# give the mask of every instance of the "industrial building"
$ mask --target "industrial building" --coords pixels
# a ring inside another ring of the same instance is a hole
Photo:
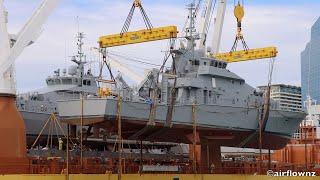
[[[317,167],[320,161],[320,129],[319,125],[320,115],[320,106],[314,101],[309,98],[305,105],[308,112],[308,116],[303,121],[300,125],[300,129],[295,133],[290,143],[284,148],[280,150],[275,151],[272,156],[272,160],[280,163],[295,164],[299,164],[304,166],[308,168],[311,167]]]
[[[283,110],[296,111],[302,111],[301,89],[301,87],[291,85],[279,84],[275,84],[271,86],[271,98],[276,102],[278,107]],[[258,87],[259,90],[264,91],[266,90],[266,86],[262,86]]]

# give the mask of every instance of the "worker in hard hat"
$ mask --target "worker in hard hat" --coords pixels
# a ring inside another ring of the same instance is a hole
[[[60,137],[58,140],[59,144],[59,150],[63,150],[63,141]]]
[[[215,166],[213,162],[210,166],[210,173],[213,174],[215,169]]]

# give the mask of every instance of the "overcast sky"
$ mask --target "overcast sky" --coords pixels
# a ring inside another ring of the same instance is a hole
[[[20,92],[39,88],[45,86],[45,78],[50,75],[58,68],[66,68],[72,64],[69,57],[75,53],[75,35],[78,30],[76,18],[78,16],[80,20],[79,26],[81,31],[86,34],[86,44],[85,48],[89,61],[97,61],[96,52],[90,51],[90,47],[97,46],[98,36],[115,33],[119,33],[131,6],[132,0],[61,0],[60,5],[50,17],[44,28],[43,32],[35,44],[25,49],[16,62],[17,84]],[[249,0],[244,2],[246,14],[243,23],[244,36],[250,49],[274,45],[278,47],[279,55],[276,59],[275,72],[273,78],[273,83],[282,83],[296,85],[300,85],[300,53],[310,38],[310,28],[320,15],[320,0],[303,1],[299,0]],[[143,0],[144,7],[154,27],[168,25],[178,25],[180,32],[185,21],[186,15],[185,5],[189,3],[189,0]],[[242,77],[252,86],[264,85],[267,81],[268,65],[268,60],[261,60],[231,64],[228,68]],[[9,29],[10,33],[18,32],[32,12],[42,0],[5,0],[5,5],[9,13]],[[151,60],[155,63],[160,64],[164,56],[163,51],[167,50],[167,41],[154,42],[115,48],[113,50],[129,56]],[[233,43],[236,30],[236,23],[233,14],[233,0],[228,5],[222,39],[221,52],[229,51]],[[130,30],[144,28],[140,13],[136,11]],[[139,74],[143,74],[144,69],[149,68],[123,60],[123,63],[128,65]],[[97,63],[90,63],[91,67],[97,69]],[[212,38],[209,34],[209,43]]]

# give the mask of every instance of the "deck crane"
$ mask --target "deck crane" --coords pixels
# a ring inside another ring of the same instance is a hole
[[[224,53],[219,53],[219,50],[222,32],[223,25],[226,9],[227,0],[217,0],[217,14],[214,23],[213,39],[212,43],[212,47],[211,51],[209,55],[210,57],[214,57],[220,60],[223,60],[229,63],[244,61],[255,60],[260,59],[271,58],[276,57],[278,52],[276,47],[270,47],[250,49],[249,48],[244,40],[242,33],[242,20],[244,16],[244,9],[240,2],[236,5],[234,10],[234,14],[237,20],[237,32],[235,41],[232,48],[230,52]],[[206,0],[206,10],[201,20],[202,23],[200,31],[202,32],[201,41],[199,48],[204,48],[205,46],[206,37],[208,32],[207,27],[208,29],[211,20],[207,18],[211,16],[212,4],[213,0]],[[244,50],[237,51],[237,44],[239,40],[243,43]]]
[[[0,83],[0,93],[15,94],[15,90],[14,69],[14,63],[17,58],[28,45],[35,41],[42,31],[41,27],[55,8],[60,0],[44,0],[38,9],[34,13],[17,35],[11,36],[8,34],[7,27],[7,13],[4,8],[3,4],[3,0],[0,0],[0,4],[1,8],[0,11],[1,15],[0,30]]]
[[[28,162],[26,151],[26,135],[24,122],[20,114],[17,109],[15,101],[16,93],[15,71],[14,64],[15,61],[27,46],[33,43],[39,36],[42,30],[42,26],[53,11],[59,1],[60,0],[43,0],[41,4],[29,19],[17,35],[13,36],[9,35],[7,27],[8,21],[8,13],[5,9],[4,4],[4,0],[0,0],[0,118],[1,122],[0,133],[0,140],[3,147],[6,147],[0,149],[1,164],[6,165],[14,162],[18,166],[23,166],[24,162]]]

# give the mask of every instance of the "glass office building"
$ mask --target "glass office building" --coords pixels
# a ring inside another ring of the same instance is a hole
[[[312,27],[311,32],[311,38],[309,42],[308,42],[304,51],[302,51],[301,56],[301,81],[302,99],[303,103],[306,100],[308,95],[314,100],[316,100],[319,104],[320,102],[320,18],[319,18]]]

